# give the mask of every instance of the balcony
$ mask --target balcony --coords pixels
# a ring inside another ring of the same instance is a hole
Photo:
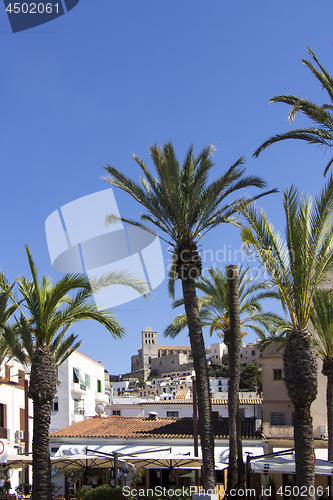
[[[84,412],[82,413],[71,413],[71,421],[72,425],[74,423],[83,421],[85,418]]]
[[[87,394],[86,388],[87,387],[82,384],[74,382],[72,383],[71,384],[71,392],[74,393],[78,394],[83,395]],[[83,388],[84,386],[84,390]]]
[[[109,402],[109,397],[108,395],[101,392],[95,392],[95,402],[98,403],[103,403],[108,404]]]
[[[7,428],[1,427],[0,428],[0,439],[8,439],[7,437],[8,431],[7,433]]]

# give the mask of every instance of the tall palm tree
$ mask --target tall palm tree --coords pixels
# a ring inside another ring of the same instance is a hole
[[[241,338],[247,334],[238,328],[238,321],[230,311],[230,294],[233,299],[232,309],[239,315],[240,327],[251,329],[257,333],[261,338],[266,337],[265,330],[277,332],[283,322],[282,318],[273,313],[264,312],[261,301],[268,298],[278,298],[277,294],[269,283],[253,279],[250,266],[245,268],[233,266],[229,269],[226,265],[224,272],[212,268],[208,270],[209,277],[202,276],[196,282],[196,288],[204,294],[198,298],[199,312],[202,326],[209,326],[210,336],[215,332],[223,339],[228,348],[229,360],[229,385],[228,389],[229,423],[229,457],[228,480],[228,491],[237,487],[241,489],[244,485],[244,467],[242,451],[242,440],[239,413],[240,356]],[[172,324],[165,330],[165,335],[174,338],[187,326],[186,313],[176,317]],[[174,301],[173,307],[176,308],[184,305],[184,299]],[[235,283],[238,291],[234,289]]]
[[[283,319],[278,315],[263,310],[262,301],[266,299],[277,299],[278,295],[269,283],[255,279],[251,275],[251,267],[242,268],[242,265],[239,269],[238,280],[240,311],[240,317],[242,330],[241,334],[243,338],[247,334],[247,330],[253,330],[261,339],[266,336],[265,330],[277,332],[283,324]],[[196,282],[196,288],[204,294],[198,297],[198,304],[201,322],[201,326],[208,326],[210,335],[216,332],[218,336],[222,338],[225,344],[229,346],[230,330],[230,317],[229,308],[227,266],[223,271],[212,268],[208,269],[208,277],[202,276]],[[187,321],[186,314],[182,314],[177,316],[164,332],[165,335],[174,338],[187,326]],[[184,300],[180,299],[173,302],[173,308],[177,308],[184,305]]]
[[[295,409],[294,432],[296,471],[296,484],[307,488],[308,498],[313,499],[310,486],[314,486],[314,447],[311,410],[311,405],[317,395],[317,367],[312,338],[308,330],[308,324],[316,305],[314,298],[318,288],[329,281],[329,273],[333,267],[332,245],[333,241],[333,228],[331,220],[333,215],[333,180],[332,175],[314,202],[311,198],[301,197],[294,186],[284,192],[284,208],[286,220],[286,241],[280,235],[268,221],[264,212],[258,213],[254,206],[239,207],[248,225],[242,229],[242,238],[247,248],[254,249],[259,260],[264,266],[269,280],[279,293],[282,306],[292,325],[292,330],[286,333],[286,345],[283,356],[284,378],[288,393]]]
[[[204,489],[212,489],[215,485],[214,460],[214,445],[208,372],[206,363],[205,348],[198,307],[195,282],[201,275],[202,263],[197,248],[198,241],[209,231],[221,223],[237,223],[233,216],[239,200],[226,203],[226,197],[248,186],[264,187],[265,183],[261,178],[253,176],[244,177],[243,159],[241,158],[220,177],[208,185],[208,176],[213,165],[212,158],[213,146],[204,149],[198,157],[194,157],[192,146],[188,151],[182,166],[180,166],[171,143],[165,143],[161,150],[156,144],[150,147],[151,157],[156,171],[154,176],[146,166],[142,159],[134,155],[135,160],[143,171],[144,177],[141,177],[141,185],[132,180],[112,166],[105,166],[107,174],[103,179],[128,193],[144,207],[147,212],[141,215],[141,221],[153,224],[166,235],[166,240],[173,249],[173,254],[169,285],[169,292],[173,297],[176,278],[181,280],[186,315],[197,383],[199,422],[199,426],[204,468]],[[142,223],[122,218],[122,221],[150,230]],[[112,213],[108,219],[111,223],[115,218]]]
[[[228,478],[228,494],[237,487],[243,489],[244,487],[244,469],[242,443],[241,428],[241,424],[239,412],[239,396],[240,374],[240,359],[241,337],[240,305],[239,294],[239,273],[236,265],[227,266],[226,275],[228,282],[228,300],[229,320],[230,330],[228,346],[229,374],[228,401],[229,431],[229,455]]]
[[[99,311],[91,298],[92,290],[91,283],[85,275],[73,274],[67,274],[53,285],[50,278],[43,277],[39,283],[36,267],[28,247],[26,248],[32,278],[28,280],[23,276],[17,279],[17,289],[24,302],[22,307],[17,300],[12,289],[4,279],[1,283],[3,291],[7,293],[13,303],[20,311],[22,316],[17,322],[17,331],[31,360],[31,369],[29,387],[29,396],[33,401],[33,487],[32,496],[33,500],[48,500],[52,498],[51,485],[51,468],[49,452],[48,438],[51,415],[51,404],[57,391],[56,363],[64,360],[77,345],[72,345],[76,338],[73,334],[65,340],[64,335],[72,324],[85,319],[97,321],[109,331],[114,338],[121,338],[125,332],[116,319],[108,311]],[[115,273],[103,278],[104,283],[126,284],[138,290],[146,292],[147,288],[141,289],[139,282],[131,282],[128,275],[121,273]],[[93,289],[97,291],[101,284],[96,282]],[[19,355],[19,349],[14,341],[12,347],[16,348]]]
[[[315,330],[314,343],[314,347],[317,354],[323,363],[322,372],[327,378],[326,398],[327,414],[328,440],[328,460],[333,462],[333,293],[327,294],[323,291],[319,291],[315,297],[315,302],[319,302],[311,318]],[[333,477],[328,475],[329,499],[333,499]],[[321,300],[322,294],[324,298]]]
[[[315,55],[309,47],[307,47],[308,51],[314,61],[312,62],[302,58],[303,63],[308,67],[328,94],[329,99],[329,103],[318,105],[312,102],[293,95],[279,95],[270,99],[270,103],[280,102],[288,104],[292,106],[288,117],[291,124],[299,111],[302,112],[314,122],[314,126],[309,128],[295,129],[288,132],[273,136],[266,141],[254,152],[254,156],[258,156],[264,149],[274,143],[287,139],[300,139],[309,143],[331,148],[333,144],[333,79],[330,75],[319,62]],[[324,174],[325,176],[333,162],[333,156],[325,168]]]

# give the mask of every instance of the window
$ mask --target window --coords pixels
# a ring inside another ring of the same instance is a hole
[[[22,387],[24,387],[25,384],[24,379],[25,381],[25,372],[21,370],[18,370],[18,385]]]
[[[121,413],[120,410],[113,410],[112,414],[118,416],[120,416]]]
[[[79,401],[78,399],[74,399],[74,414],[79,414]]]
[[[273,369],[273,380],[282,380],[282,369]]]
[[[86,390],[86,385],[82,375],[79,369],[75,368],[73,368],[73,382],[75,383],[79,383],[80,385],[80,389],[82,390]]]
[[[179,412],[177,411],[167,411],[167,417],[179,417]]]
[[[97,392],[100,392],[98,393],[102,392],[102,384],[101,380],[97,380]]]
[[[5,404],[0,404],[0,427],[2,428],[6,428],[7,426],[7,405]]]
[[[90,375],[86,374],[85,375],[85,384],[87,388],[90,388]]]
[[[51,411],[59,411],[58,406],[58,399],[55,399],[52,403],[51,407]]]
[[[75,383],[79,383],[79,378],[78,373],[79,371],[75,368],[73,368],[73,382]]]
[[[23,408],[19,408],[19,425],[20,425],[19,429],[23,431],[25,431],[25,409]]]
[[[255,352],[253,349],[251,352],[252,357],[253,356],[255,356]]]
[[[152,344],[154,344],[154,338],[152,341]]]
[[[285,425],[285,413],[271,413],[271,425]]]

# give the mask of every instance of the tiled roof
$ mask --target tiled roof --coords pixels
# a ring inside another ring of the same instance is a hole
[[[155,401],[141,401],[140,404],[164,404],[173,404],[177,403],[188,404],[193,404],[193,403],[192,399],[188,399],[179,401],[175,401],[175,399],[171,400],[169,400],[163,401],[165,400]],[[242,405],[261,405],[263,401],[261,398],[248,398],[246,399],[239,399],[239,404]],[[228,404],[228,399],[226,398],[212,398],[211,401],[212,405],[222,405],[227,406]]]
[[[160,417],[156,420],[152,420],[147,417],[125,417],[117,416],[99,417],[95,416],[74,424],[52,433],[50,437],[74,437],[97,438],[163,438],[193,438],[193,420],[189,417],[178,418],[172,417]],[[228,438],[229,427],[227,418],[222,418],[214,420],[214,430],[215,438],[222,439]],[[255,423],[253,418],[242,419],[242,436],[245,438],[255,438]]]
[[[189,394],[190,393],[190,389],[186,388],[188,389],[179,389],[176,394],[174,399],[177,400],[185,400]]]

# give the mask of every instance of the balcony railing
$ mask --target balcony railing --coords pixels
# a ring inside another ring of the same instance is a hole
[[[107,403],[109,402],[109,396],[107,394],[100,392],[95,392],[95,400],[96,402]]]
[[[71,392],[73,392],[79,394],[85,394],[87,393],[86,388],[87,387],[79,383],[73,383],[75,382],[71,383]]]

